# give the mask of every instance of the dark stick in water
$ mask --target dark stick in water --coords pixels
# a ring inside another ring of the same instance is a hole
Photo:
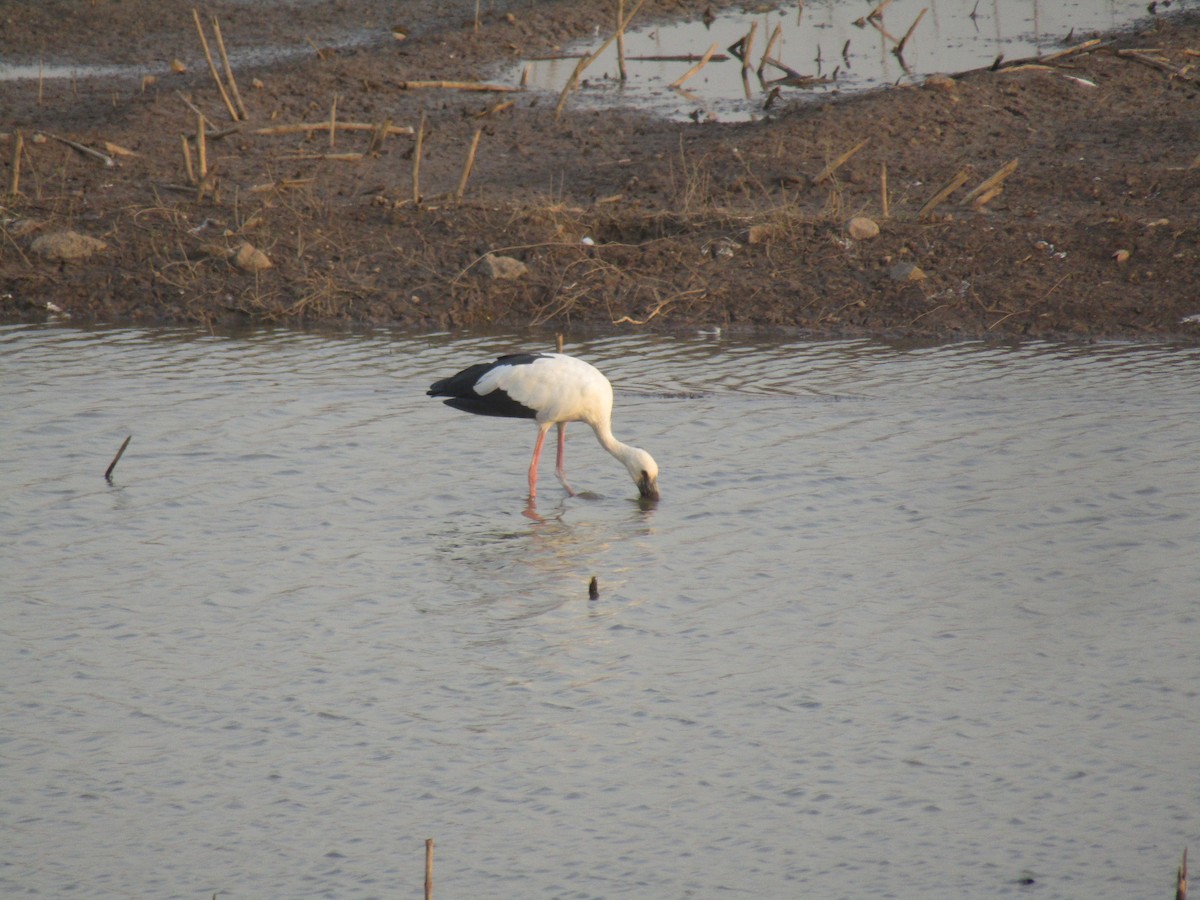
[[[132,435],[126,437],[107,469],[104,477],[110,484],[112,480],[112,474],[118,462],[122,456],[131,440]]]

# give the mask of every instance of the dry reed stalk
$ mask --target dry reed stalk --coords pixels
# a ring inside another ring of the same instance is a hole
[[[116,163],[111,157],[93,148],[83,144],[42,130],[41,134],[48,138],[52,139],[61,143],[84,155],[89,156],[101,162],[107,167],[113,167]]]
[[[910,26],[893,51],[897,56],[902,56],[905,47],[909,39],[927,12],[928,8],[923,8]]]
[[[211,21],[214,35],[227,79],[241,119],[245,120],[249,118],[238,89],[231,65],[226,51],[217,17],[213,15]]]
[[[939,205],[964,184],[970,177],[972,170],[970,166],[966,166],[949,179],[921,208],[918,214],[918,219],[924,219]]]
[[[328,124],[329,140],[329,146],[332,150],[336,141],[336,122],[337,94],[335,93],[332,100]]]
[[[193,164],[188,136],[182,133],[180,136],[188,185],[196,185],[196,178]]]
[[[515,101],[502,101],[475,114],[475,118],[483,118],[495,115],[508,110],[515,106]]]
[[[385,119],[373,130],[366,152],[367,155],[373,155],[380,152],[386,139],[388,129],[391,125],[391,119]]]
[[[466,188],[467,183],[473,167],[479,142],[482,134],[482,128],[477,128],[474,133],[467,158],[460,179],[455,196],[456,200],[461,201]]]
[[[24,147],[24,140],[22,132],[18,130],[16,133],[14,151],[12,162],[12,169],[9,187],[9,194],[15,196],[19,194],[20,174],[21,159]]]
[[[221,97],[233,122],[239,121],[238,114],[221,80],[205,35],[197,9],[193,8],[193,16],[196,28],[202,48],[207,60],[211,75],[219,91]]]
[[[890,211],[888,191],[888,179],[886,162],[882,162],[880,172],[881,206],[882,218],[887,219],[890,215]]]
[[[834,172],[871,141],[868,137],[838,157],[827,165],[814,179],[814,183],[819,183],[827,179],[834,174]]]
[[[366,154],[362,152],[337,152],[299,153],[292,154],[280,158],[290,160],[319,160],[342,161],[358,161],[364,158]]]
[[[197,121],[196,141],[198,161],[198,181],[202,184],[207,176],[207,152],[206,143],[205,120],[203,114],[199,114]]]
[[[1092,51],[1099,48],[1102,42],[1099,38],[1093,38],[1072,47],[1037,58],[1041,62],[1048,62],[1055,61],[1078,54]]]
[[[757,19],[752,24],[750,30],[743,39],[742,48],[742,70],[744,74],[751,69],[750,58],[753,51],[753,45],[758,26]]]
[[[772,53],[775,43],[780,39],[782,33],[781,24],[777,23],[769,38],[761,60],[757,70],[760,77],[768,62]]]
[[[1177,871],[1177,877],[1176,900],[1186,900],[1187,896],[1188,869],[1187,866],[1187,849],[1185,846],[1181,863]]]
[[[521,89],[513,86],[478,82],[450,81],[439,80],[435,81],[424,81],[405,80],[395,82],[397,88],[402,90],[419,89],[445,89],[482,92],[515,92]]]
[[[669,85],[670,88],[678,88],[703,68],[709,61],[718,48],[718,43],[713,43],[704,55],[702,59],[681,76]]]
[[[425,127],[425,114],[422,110],[416,135],[412,171],[412,198],[414,204],[420,204],[420,167]]]
[[[555,112],[556,120],[560,117],[570,93],[576,88],[582,72],[604,53],[618,37],[622,35],[643,5],[646,0],[639,0],[634,8],[619,25],[616,33],[607,40],[596,51],[580,60],[560,95]]]
[[[306,178],[294,179],[284,178],[270,183],[251,186],[248,192],[256,194],[274,192],[278,190],[297,189],[306,188],[312,184],[315,179],[311,178]]]
[[[624,0],[618,0],[617,16],[618,32],[617,43],[619,79],[623,84],[627,79],[624,32],[621,28],[621,24],[624,20]]]
[[[327,121],[315,123],[301,123],[262,127],[248,132],[254,135],[277,136],[318,131],[328,129],[331,124]],[[344,122],[336,122],[336,128],[341,131],[376,131],[380,126],[370,123]],[[397,126],[388,124],[386,135],[411,135],[415,132],[411,126]]]
[[[430,838],[426,839],[424,892],[425,900],[432,900],[433,890],[433,872],[434,840]]]
[[[1020,159],[1014,159],[1007,163],[969,192],[963,199],[963,203],[970,203],[977,198],[990,194],[989,199],[993,198],[1000,191],[992,191],[997,188],[1010,176],[1016,171]],[[983,201],[980,205],[987,202]]]

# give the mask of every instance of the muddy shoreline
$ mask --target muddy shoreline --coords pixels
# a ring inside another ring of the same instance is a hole
[[[1200,226],[1197,219],[1200,82],[1200,14],[1159,16],[1060,60],[935,79],[925,85],[819,100],[784,91],[763,121],[743,124],[670,123],[629,112],[554,110],[556,98],[542,94],[412,86],[413,81],[493,82],[501,66],[612,26],[605,4],[488,4],[476,32],[471,1],[429,4],[212,4],[231,54],[247,119],[234,123],[203,61],[189,3],[73,3],[51,0],[1,31],[0,50],[10,63],[48,55],[37,17],[64,46],[92,46],[94,60],[148,66],[154,77],[0,82],[0,322],[66,318],[75,323],[382,325],[421,330],[471,327],[635,330],[691,328],[930,338],[1200,339]],[[651,1],[639,16],[702,15],[708,3]],[[256,133],[330,119],[369,127],[361,130]],[[301,48],[280,61],[255,60],[248,48],[270,42]],[[207,179],[198,187],[197,109],[206,116]],[[979,203],[969,192],[1009,165],[999,192]],[[957,174],[963,184],[932,209],[922,207]],[[64,231],[92,239],[81,250],[49,240]],[[856,215],[879,225],[877,236],[847,230]],[[415,133],[423,118],[418,189],[414,200]],[[10,193],[18,139],[22,144],[17,194]],[[859,144],[861,148],[825,178],[829,164]],[[474,166],[463,186],[463,168],[476,139]],[[346,21],[357,22],[358,45],[347,40]],[[101,152],[112,165],[59,139]]]

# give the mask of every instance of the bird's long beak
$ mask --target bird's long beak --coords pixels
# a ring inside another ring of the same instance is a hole
[[[651,478],[647,472],[643,471],[637,482],[637,485],[641,498],[654,501],[658,501],[660,497],[656,479]]]

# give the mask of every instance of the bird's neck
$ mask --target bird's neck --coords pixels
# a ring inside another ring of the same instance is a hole
[[[592,425],[598,441],[604,449],[628,467],[632,455],[637,449],[618,441],[612,433],[611,426],[607,421]]]

